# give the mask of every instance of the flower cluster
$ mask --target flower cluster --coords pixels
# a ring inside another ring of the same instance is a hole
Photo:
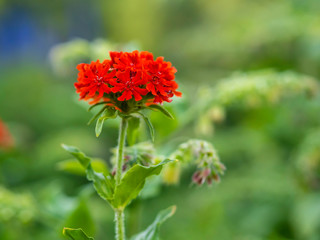
[[[177,91],[178,85],[175,81],[175,77],[176,69],[168,62],[164,61],[163,57],[158,57],[155,61],[152,53],[146,52],[141,52],[137,51],[130,52],[110,52],[110,60],[105,60],[101,62],[98,60],[89,64],[83,63],[78,65],[77,68],[79,71],[78,80],[75,84],[76,90],[82,100],[90,100],[90,104],[94,104],[103,100],[114,106],[118,106],[120,102],[129,101],[142,102],[145,104],[153,104],[172,101],[172,96],[181,96],[181,93]]]
[[[218,182],[220,181],[220,176],[224,174],[226,168],[223,163],[221,163],[218,155],[215,149],[211,143],[202,140],[192,139],[187,142],[180,145],[177,151],[176,151],[169,157],[172,159],[176,159],[183,163],[194,163],[197,165],[197,169],[192,177],[192,183],[199,185],[203,185],[206,181],[210,185],[213,181]]]

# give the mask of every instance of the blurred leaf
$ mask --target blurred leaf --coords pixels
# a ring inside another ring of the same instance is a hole
[[[69,238],[67,239],[74,240],[94,240],[93,238],[89,237],[84,233],[82,229],[79,228],[79,229],[64,228],[63,231],[63,235],[67,237]]]
[[[112,204],[113,195],[114,191],[114,185],[115,185],[113,177],[110,174],[106,176],[101,173],[98,173],[94,171],[91,165],[91,159],[75,147],[69,146],[63,144],[62,147],[67,151],[77,158],[81,164],[86,170],[86,172],[88,180],[93,181],[95,189],[100,196],[101,197],[106,200]]]
[[[87,199],[83,197],[84,198],[79,199],[78,205],[76,207],[71,213],[68,217],[64,225],[72,228],[75,227],[84,229],[88,234],[93,235],[94,235],[95,231],[95,226],[91,212],[87,204]]]
[[[156,165],[148,167],[142,166],[138,164],[129,169],[121,180],[120,184],[116,188],[114,194],[114,207],[123,209],[126,206],[134,199],[136,198],[144,186],[146,179],[150,176],[154,175],[158,175],[161,171],[164,164],[171,162],[171,160],[165,160],[160,163]]]
[[[99,137],[100,133],[101,134],[104,121],[110,118],[115,118],[117,115],[117,111],[113,108],[105,108],[102,114],[97,121],[95,131],[96,133],[96,137]]]
[[[154,129],[151,122],[148,117],[147,117],[143,114],[140,112],[137,113],[140,115],[141,115],[147,125],[148,126],[152,141],[153,143],[154,141]]]
[[[81,164],[77,160],[73,159],[70,159],[59,162],[57,165],[58,169],[60,170],[74,174],[80,175],[84,175],[86,174],[85,170]],[[97,172],[104,173],[106,176],[109,173],[107,165],[102,159],[93,159],[91,160],[92,168]]]
[[[169,218],[174,214],[176,210],[176,206],[172,206],[168,208],[159,212],[154,221],[147,229],[137,235],[133,236],[130,240],[158,240],[160,239],[159,234],[160,230],[160,226]]]
[[[134,117],[130,117],[128,121],[127,137],[127,141],[130,146],[135,144],[137,136],[140,123],[140,118]]]
[[[159,105],[150,105],[148,108],[152,110],[157,111],[157,110],[161,112],[166,116],[171,119],[175,119],[174,118],[169,111],[168,111],[163,107]]]
[[[161,191],[162,181],[161,177],[159,176],[152,176],[147,179],[144,187],[140,193],[139,196],[141,199],[147,199],[152,198],[159,195]]]

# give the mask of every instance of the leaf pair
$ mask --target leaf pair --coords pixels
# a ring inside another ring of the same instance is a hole
[[[114,177],[110,174],[106,175],[94,171],[91,165],[91,159],[75,147],[64,145],[62,145],[64,149],[76,157],[81,164],[86,170],[86,173],[88,180],[92,181],[97,192],[102,198],[110,203],[112,207],[119,209],[124,209],[132,200],[136,198],[144,186],[146,179],[150,176],[154,175],[158,175],[161,171],[164,164],[171,162],[171,160],[165,160],[156,165],[151,166],[147,167],[136,164],[132,168],[128,170],[120,181],[119,185],[115,185]]]
[[[149,227],[142,232],[130,238],[130,240],[159,240],[160,238],[159,239],[160,226],[169,218],[174,214],[176,210],[176,206],[172,206],[168,208],[159,212],[154,221]],[[69,240],[94,240],[93,238],[89,237],[84,233],[82,229],[78,229],[64,228],[63,233]]]
[[[113,108],[107,106],[103,108],[92,118],[91,118],[87,125],[89,125],[96,120],[97,120],[95,128],[96,137],[99,137],[100,133],[101,134],[104,122],[106,120],[111,118],[112,119],[117,117],[118,113],[118,111]],[[92,105],[95,106],[97,105]]]

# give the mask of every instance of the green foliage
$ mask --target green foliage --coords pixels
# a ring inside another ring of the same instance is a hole
[[[160,226],[169,218],[174,214],[176,210],[176,206],[173,206],[159,212],[154,221],[147,229],[140,233],[129,239],[131,240],[160,240]]]
[[[95,234],[96,226],[95,228],[95,223],[93,219],[92,212],[91,212],[87,203],[88,200],[87,197],[81,196],[78,202],[78,204],[75,208],[69,215],[66,220],[63,226],[67,226],[70,230],[70,228],[80,228],[85,230],[85,232],[92,236],[93,235]]]
[[[74,174],[81,175],[86,175],[85,169],[83,167],[80,162],[74,159],[69,159],[60,162],[57,164],[57,168],[60,170]],[[105,162],[101,159],[92,159],[91,162],[92,167],[94,171],[102,173],[104,173],[106,176],[109,172],[108,168]]]
[[[147,167],[139,165],[135,165],[127,171],[121,180],[120,184],[116,188],[114,194],[114,207],[124,209],[132,200],[136,198],[142,189],[145,183],[146,179],[150,176],[154,175],[158,175],[161,171],[163,166],[172,160],[165,160],[160,163],[156,165]]]
[[[26,224],[35,220],[38,213],[36,203],[32,196],[27,193],[15,193],[7,189],[0,185],[0,222],[4,223],[8,222],[12,224],[17,224],[13,222],[18,222]]]
[[[117,111],[113,108],[107,108],[109,107],[105,108],[101,115],[98,119],[96,123],[95,131],[96,133],[96,137],[99,137],[100,133],[101,134],[104,122],[106,120],[110,118],[116,118],[117,116]]]
[[[143,118],[143,119],[148,127],[150,133],[151,139],[154,143],[154,133],[155,135],[154,130],[154,128],[149,118],[142,113],[140,112],[137,113]]]
[[[86,170],[86,172],[88,180],[93,181],[95,189],[100,196],[102,198],[107,201],[111,203],[113,196],[115,186],[114,179],[109,173],[109,175],[105,175],[101,173],[98,173],[94,171],[91,165],[91,159],[75,147],[64,145],[62,145],[63,148],[71,154],[78,159],[81,164]]]
[[[214,92],[213,96],[211,101],[216,104],[226,105],[243,103],[244,104],[252,107],[256,107],[266,103],[276,103],[281,99],[286,97],[300,95],[314,96],[316,94],[320,92],[320,86],[317,80],[311,77],[287,71],[288,72],[279,72],[263,70],[261,71],[235,74],[229,78],[221,80],[214,88],[209,90]],[[208,96],[213,93],[208,92]]]
[[[64,149],[70,153],[79,160],[81,164],[86,170],[88,180],[93,181],[95,188],[97,192],[102,198],[110,203],[114,208],[123,209],[134,199],[135,199],[143,188],[147,178],[153,175],[158,175],[161,171],[163,166],[172,160],[165,160],[156,165],[152,165],[148,167],[142,166],[138,164],[135,165],[127,171],[121,180],[119,185],[115,186],[114,178],[110,173],[106,175],[94,171],[91,163],[91,159],[75,147],[64,145],[62,145]]]
[[[140,124],[140,118],[134,117],[133,116],[128,119],[127,137],[127,141],[129,145],[134,145],[138,136],[138,131]]]
[[[68,237],[67,238],[67,239],[72,240],[94,240],[93,238],[89,237],[84,233],[82,229],[78,229],[64,228],[63,231],[64,236]]]

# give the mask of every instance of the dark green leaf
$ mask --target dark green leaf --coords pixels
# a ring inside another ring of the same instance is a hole
[[[111,108],[105,108],[103,112],[97,121],[95,129],[96,134],[96,138],[97,137],[101,134],[103,125],[105,120],[109,119],[110,118],[115,118],[117,115],[117,111],[115,109]]]
[[[88,180],[93,181],[94,185],[95,188],[98,194],[104,199],[108,201],[112,204],[114,189],[115,185],[113,177],[109,174],[106,177],[104,174],[95,172],[92,167],[91,164],[91,159],[88,157],[78,149],[74,147],[65,145],[63,143],[62,147],[71,154],[78,159],[82,166],[86,169],[86,173]]]
[[[161,112],[166,116],[171,119],[175,119],[174,118],[169,111],[168,111],[163,107],[159,105],[153,104],[155,105],[151,105],[148,107],[149,109],[157,111],[157,110]]]
[[[141,115],[147,125],[148,126],[152,141],[154,142],[154,129],[151,122],[148,117],[147,117],[143,114],[140,112],[137,113],[140,115]]]
[[[89,237],[85,234],[81,228],[77,229],[68,228],[64,228],[63,231],[63,235],[67,237],[70,240],[94,240],[93,238]]]
[[[129,145],[134,145],[136,141],[137,136],[140,123],[140,118],[134,117],[130,117],[128,120],[127,138],[127,141]]]
[[[164,164],[171,162],[173,160],[165,160],[158,164],[147,167],[139,165],[140,164],[135,165],[130,169],[129,169],[121,180],[120,184],[116,188],[114,194],[114,207],[117,208],[124,209],[132,200],[136,198],[142,189],[145,183],[146,179],[150,176],[154,175],[158,175],[161,171]]]
[[[164,222],[174,214],[176,210],[176,206],[172,206],[168,208],[159,212],[154,221],[147,229],[140,233],[132,237],[130,240],[158,240],[160,239],[159,235],[160,229],[161,224]]]

